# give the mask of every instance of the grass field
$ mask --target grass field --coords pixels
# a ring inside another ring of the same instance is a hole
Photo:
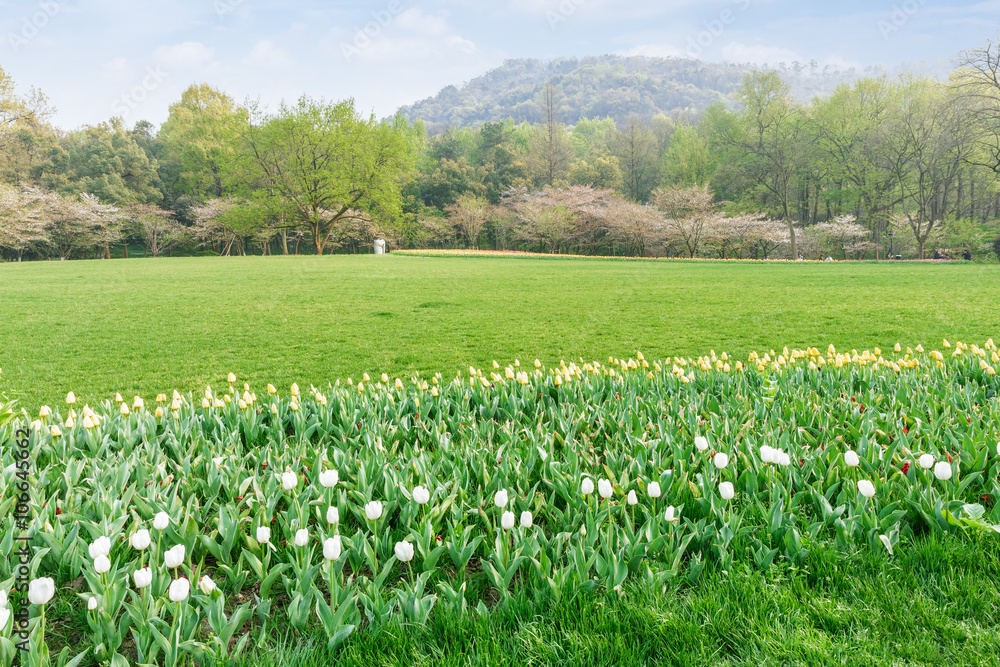
[[[1000,332],[1000,265],[656,262],[641,261],[389,256],[359,256],[148,259],[0,264],[0,389],[26,406],[58,401],[71,389],[85,400],[192,390],[220,383],[230,371],[252,384],[319,386],[366,372],[406,377],[413,373],[452,375],[471,364],[540,359],[545,363],[644,353],[651,357],[703,354],[712,349],[745,358],[746,352],[784,346],[884,346],[955,338],[981,341]]]
[[[644,369],[632,381],[603,377],[556,386],[548,369],[527,386],[484,383],[481,396],[501,395],[524,414],[483,418],[489,402],[468,404],[468,366],[490,373],[492,360],[559,366],[559,360],[691,356],[725,351],[746,362],[749,351],[834,344],[840,350],[913,345],[942,349],[942,339],[977,344],[1000,339],[1000,267],[987,265],[662,262],[580,259],[389,256],[145,260],[0,264],[0,389],[34,416],[43,402],[64,413],[69,389],[84,402],[138,394],[149,404],[124,415],[107,403],[96,431],[78,421],[57,437],[40,428],[31,441],[45,482],[32,493],[32,516],[60,557],[48,555],[59,589],[47,608],[47,639],[55,651],[94,649],[94,620],[83,601],[102,584],[83,575],[95,569],[86,544],[99,534],[112,535],[115,576],[124,588],[138,557],[127,537],[162,508],[174,517],[164,546],[187,541],[189,566],[209,565],[232,611],[237,591],[252,599],[255,581],[233,588],[205,544],[222,539],[220,506],[240,513],[232,556],[257,548],[244,537],[256,521],[296,511],[273,474],[299,457],[310,463],[297,490],[315,515],[310,539],[320,539],[326,502],[314,478],[327,450],[341,473],[341,528],[355,540],[351,572],[360,572],[358,507],[375,496],[387,500],[385,555],[407,532],[411,515],[390,476],[404,489],[429,477],[428,457],[456,458],[477,474],[472,484],[447,460],[430,485],[465,501],[434,529],[455,540],[469,508],[488,506],[496,485],[540,484],[547,500],[535,508],[537,525],[552,537],[562,511],[571,527],[595,519],[586,506],[573,516],[524,461],[543,445],[551,459],[616,479],[616,512],[630,511],[623,495],[641,479],[676,479],[662,500],[684,505],[685,531],[728,525],[733,514],[719,506],[697,509],[713,466],[689,442],[702,417],[714,444],[731,451],[738,494],[732,506],[745,523],[728,561],[714,555],[712,538],[699,538],[700,576],[689,556],[677,577],[653,580],[630,574],[619,594],[606,587],[554,598],[528,584],[533,571],[526,563],[509,600],[499,603],[483,572],[493,537],[479,549],[470,599],[491,601],[489,613],[457,612],[441,598],[426,626],[396,615],[382,624],[365,623],[334,651],[315,616],[297,631],[289,621],[292,580],[280,585],[270,624],[248,621],[253,640],[235,664],[250,667],[326,665],[671,665],[1000,665],[1000,534],[925,523],[917,508],[926,477],[936,490],[953,488],[911,465],[919,449],[954,462],[957,478],[979,476],[965,500],[950,500],[959,516],[963,502],[981,501],[995,518],[1000,494],[996,376],[981,374],[969,353],[934,372],[927,354],[918,370],[869,369],[892,379],[880,386],[865,367],[759,371],[786,384],[765,399],[767,384],[754,379],[717,405],[714,369],[683,389],[664,367],[660,401],[649,400]],[[801,531],[809,552],[797,561],[786,539],[773,538],[768,514],[781,494],[755,452],[766,441],[822,463],[802,478],[858,514],[856,475],[877,480],[876,508],[904,508],[900,541],[890,555],[872,534],[841,541],[831,523],[806,539],[806,528],[820,516],[804,484],[801,503],[782,520]],[[387,388],[330,392],[330,410],[306,389],[365,373],[403,377],[444,373],[441,394],[408,385],[419,404]],[[583,444],[604,442],[595,450],[555,445],[565,398],[574,397]],[[228,372],[251,384],[264,403],[256,410],[236,406],[241,390],[227,385]],[[251,478],[280,503],[267,509],[246,501],[240,483]],[[176,423],[152,396],[175,389],[187,392]],[[206,384],[236,397],[211,409],[199,407]],[[754,562],[761,544],[782,550],[769,567]],[[286,399],[292,381],[303,387],[302,409],[293,412]],[[866,457],[860,469],[847,466],[842,452],[854,446]],[[0,507],[13,507],[7,490],[13,479],[0,475]],[[747,469],[767,482],[756,498],[747,485]],[[268,425],[268,402],[280,402],[279,426]],[[0,515],[0,541],[14,529],[7,511]],[[446,431],[469,448],[435,445]],[[133,501],[127,508],[112,502],[125,486]],[[380,474],[366,480],[358,471],[362,459]],[[837,378],[852,386],[857,403],[841,393]],[[279,556],[291,563],[297,552],[283,542]],[[164,604],[156,621],[162,628],[173,612]],[[306,426],[326,414],[321,436]],[[10,587],[5,562],[0,564],[0,588]],[[120,650],[132,657],[137,645],[127,637]],[[7,448],[0,452],[0,470],[13,460]],[[280,387],[279,397],[265,395],[268,381]],[[430,426],[414,437],[413,418]],[[87,539],[66,536],[83,525]],[[636,454],[657,431],[661,440]],[[446,566],[432,580],[450,582]],[[503,450],[504,465],[486,465]],[[166,480],[160,462],[176,465]],[[461,387],[447,381],[461,371]],[[403,471],[389,473],[396,456]]]

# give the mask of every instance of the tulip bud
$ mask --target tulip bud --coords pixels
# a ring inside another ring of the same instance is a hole
[[[50,429],[50,433],[54,439],[55,438],[61,437],[62,433],[60,428],[57,426],[53,425]]]
[[[627,496],[627,500],[628,504],[633,506],[637,504],[638,502],[637,496],[635,490],[630,490]]]
[[[184,562],[185,554],[185,545],[177,545],[164,553],[164,561],[167,568],[175,568],[180,566]]]
[[[695,444],[696,448],[700,451],[704,451],[708,449],[709,445],[707,438],[703,436],[695,436]]]
[[[844,453],[843,457],[845,464],[851,467],[857,467],[860,462],[859,456],[857,454],[854,450],[849,450]]]
[[[372,521],[376,521],[382,516],[383,508],[381,501],[371,501],[365,505],[365,513],[367,518]]]
[[[54,594],[55,590],[54,579],[47,577],[37,578],[39,579],[30,580],[28,588],[28,598],[30,603],[38,605],[45,604],[50,601]]]
[[[532,527],[533,523],[533,517],[531,511],[523,511],[520,516],[520,524],[523,528],[527,529]]]
[[[42,406],[39,411],[39,418],[45,418],[51,416],[52,412],[50,406]]]
[[[875,496],[876,491],[874,486],[872,482],[868,480],[859,480],[857,484],[859,491],[863,496],[867,498],[871,498]]]
[[[144,408],[144,402],[142,398],[138,396],[134,397],[133,409],[138,410]]]
[[[938,480],[947,481],[952,477],[953,472],[951,464],[946,461],[939,461],[934,468],[934,473]]]
[[[494,500],[494,504],[499,508],[505,507],[508,501],[508,493],[506,489],[501,489],[495,493]]]
[[[671,522],[678,521],[679,519],[677,516],[676,511],[674,506],[667,506],[664,517],[666,521]]]
[[[328,470],[320,472],[319,478],[320,484],[325,488],[331,488],[337,484],[339,480],[339,475],[337,470]]]
[[[723,469],[727,467],[729,463],[729,456],[722,452],[718,452],[713,458],[713,463],[717,469]]]
[[[70,391],[67,395],[65,400],[68,405],[72,405],[76,403],[76,398],[74,392]]]
[[[326,519],[329,524],[335,524],[339,522],[339,511],[337,507],[333,506],[329,506],[326,515]]]
[[[167,528],[169,524],[169,517],[166,512],[161,511],[154,516],[153,525],[154,529],[163,530]]]
[[[430,498],[430,494],[429,490],[422,486],[418,486],[413,489],[412,495],[413,499],[416,503],[421,505],[427,503]]]
[[[656,481],[652,481],[647,487],[647,492],[650,498],[659,498],[662,494],[660,484]]]
[[[152,575],[151,568],[146,567],[144,568],[138,569],[133,572],[133,578],[137,589],[141,589],[144,588],[150,584],[152,580]]]
[[[94,568],[95,572],[99,574],[103,574],[109,571],[111,567],[111,563],[108,557],[104,555],[99,555],[94,561]]]
[[[930,454],[924,454],[919,457],[918,462],[920,466],[924,469],[929,469],[934,466],[935,461],[934,457]]]
[[[304,528],[299,530],[295,533],[294,540],[294,544],[299,547],[305,547],[308,543],[308,530]]]
[[[124,416],[126,416],[130,414],[130,412],[129,408],[127,404],[123,402],[120,407],[120,414]]]
[[[287,491],[296,488],[298,481],[298,477],[295,472],[287,471],[281,474],[281,480],[283,489]]]
[[[333,537],[325,540],[323,546],[323,555],[326,560],[334,561],[339,559],[342,553],[342,544],[340,535],[337,535]]]
[[[173,581],[170,585],[168,593],[169,599],[173,602],[178,603],[183,601],[187,598],[190,591],[190,582],[185,578],[180,578]]]
[[[149,531],[145,529],[140,529],[133,534],[130,539],[130,542],[133,548],[137,550],[144,550],[150,545],[151,539]]]
[[[261,526],[256,529],[256,541],[260,544],[265,544],[269,542],[271,535],[271,529],[267,526]]]
[[[88,601],[88,611],[95,611],[98,607],[98,601],[96,597],[91,597]]]
[[[199,582],[199,588],[204,595],[209,596],[217,589],[217,585],[214,582],[208,575],[203,575]]]
[[[88,548],[89,555],[93,560],[101,556],[107,556],[110,552],[112,544],[109,538],[105,536],[101,536],[94,541]]]
[[[725,500],[730,500],[734,497],[735,493],[734,487],[731,482],[724,482],[719,485],[719,492],[721,497]]]
[[[395,543],[394,552],[397,559],[402,562],[408,562],[412,560],[414,555],[414,547],[412,543],[405,541]]]
[[[613,488],[612,484],[609,480],[605,479],[599,479],[598,484],[598,489],[599,493],[602,498],[606,499],[612,496],[613,492]]]

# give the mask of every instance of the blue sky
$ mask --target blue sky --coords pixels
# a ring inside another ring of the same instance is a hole
[[[680,57],[696,55],[706,60],[766,63],[799,61],[862,68],[879,63],[891,69],[905,63],[926,63],[935,71],[944,71],[956,52],[983,44],[1000,29],[1000,0],[941,2],[930,0],[877,0],[810,3],[787,0],[496,0],[382,0],[350,3],[309,0],[44,0],[40,1],[0,0],[0,65],[25,93],[32,85],[43,91],[58,110],[53,122],[67,130],[121,116],[130,124],[143,118],[158,124],[167,118],[168,108],[192,82],[204,82],[222,89],[241,102],[252,97],[270,106],[305,94],[330,99],[354,98],[361,109],[385,116],[403,105],[433,95],[445,85],[459,85],[513,58],[547,58],[614,53]]]

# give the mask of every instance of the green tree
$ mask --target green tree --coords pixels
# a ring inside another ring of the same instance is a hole
[[[293,106],[282,104],[276,113],[270,114],[253,109],[238,134],[240,142],[236,172],[247,185],[249,198],[290,227],[303,227],[310,233],[317,254],[323,254],[340,223],[369,215],[391,220],[401,212],[401,183],[412,166],[415,135],[401,115],[388,122],[379,122],[372,116],[365,120],[355,109],[353,100],[330,103],[303,97]]]

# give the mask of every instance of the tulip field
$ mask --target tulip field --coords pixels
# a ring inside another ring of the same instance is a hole
[[[481,615],[515,597],[560,600],[617,593],[632,582],[661,589],[746,567],[766,574],[772,568],[805,567],[816,544],[831,544],[836,554],[868,550],[891,558],[922,535],[958,535],[969,540],[1000,540],[1000,416],[997,347],[958,342],[935,349],[765,351],[740,360],[714,354],[688,359],[611,358],[545,368],[538,362],[471,368],[455,379],[364,377],[327,389],[243,385],[235,375],[199,394],[132,397],[82,406],[73,394],[22,423],[8,417],[2,437],[13,441],[15,427],[27,428],[32,471],[30,588],[17,604],[32,606],[32,664],[175,664],[230,661],[267,636],[269,624],[320,633],[330,648],[396,621],[426,626],[436,614]],[[90,630],[82,644],[51,650],[46,606],[57,592],[66,592]],[[9,516],[16,498],[14,465],[5,452],[0,516]],[[0,665],[10,665],[14,655],[9,610],[1,613]],[[11,564],[0,560],[4,609],[13,604]],[[10,554],[18,528],[8,519],[1,524],[3,552]]]
[[[0,388],[0,665],[122,665],[529,664],[998,664],[1000,645],[1000,351],[991,337],[896,337],[890,324],[867,321],[858,305],[854,335],[882,337],[881,345],[829,343],[846,332],[825,331],[822,346],[754,346],[748,335],[739,354],[718,349],[668,355],[639,351],[550,360],[554,353],[475,361],[439,372],[362,369],[318,383],[260,379],[259,359],[220,371],[192,390],[190,380],[144,392],[122,371],[119,388],[100,396],[96,386],[44,388],[34,404],[16,383]],[[826,307],[806,304],[794,338],[811,333]],[[493,259],[451,259],[463,265],[471,290]],[[496,318],[494,335],[523,325],[509,309]],[[211,347],[194,347],[173,358],[181,366]],[[433,339],[412,348],[436,364]],[[942,312],[963,312],[963,301],[942,298]],[[691,312],[668,311],[654,317],[684,320]],[[905,292],[913,273],[892,286]],[[643,335],[621,323],[626,338]],[[538,260],[547,267],[575,262]],[[149,371],[163,381],[173,371]]]

